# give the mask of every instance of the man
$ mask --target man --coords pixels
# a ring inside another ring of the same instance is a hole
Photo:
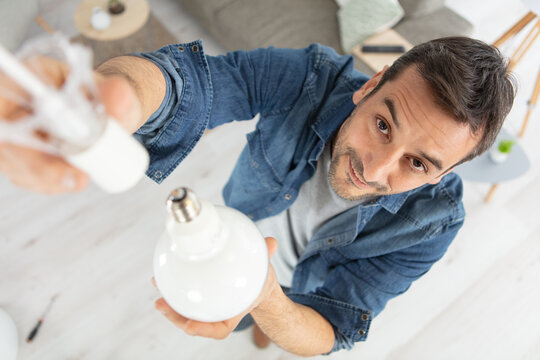
[[[353,69],[351,57],[340,57],[330,49],[315,44],[303,50],[261,49],[215,57],[204,56],[201,42],[167,46],[158,51],[112,59],[99,67],[100,88],[108,110],[148,148],[152,160],[147,174],[159,184],[188,154],[206,130],[234,120],[250,119],[261,114],[255,131],[247,136],[248,142],[223,192],[225,202],[252,217],[265,236],[273,236],[280,243],[276,251],[275,239],[267,238],[273,265],[261,295],[246,313],[221,323],[202,323],[179,316],[160,298],[155,305],[166,317],[189,334],[221,339],[250,323],[249,313],[256,323],[255,332],[260,344],[265,336],[292,353],[308,356],[351,348],[355,342],[365,340],[373,317],[380,313],[390,299],[402,293],[441,258],[464,222],[461,181],[451,169],[485,151],[493,142],[513,102],[514,92],[505,63],[498,51],[481,42],[466,38],[446,38],[419,45],[370,79]],[[0,169],[15,183],[37,191],[62,192],[62,178],[76,190],[85,187],[85,176],[58,158],[45,158],[35,151],[4,144],[1,149]],[[0,114],[17,113],[13,104],[0,104]]]

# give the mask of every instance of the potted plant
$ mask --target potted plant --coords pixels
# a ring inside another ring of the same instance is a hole
[[[500,163],[506,160],[508,157],[510,153],[515,142],[514,140],[508,140],[510,139],[504,140],[504,139],[499,141],[498,145],[493,147],[490,153],[491,160],[495,162],[496,163]]]
[[[116,15],[121,13],[125,10],[125,6],[124,5],[121,1],[117,0],[109,0],[108,9],[111,14]]]

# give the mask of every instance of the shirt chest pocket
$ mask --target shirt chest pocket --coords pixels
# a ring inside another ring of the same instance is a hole
[[[240,161],[246,162],[238,168],[242,168],[242,180],[246,186],[244,187],[246,191],[250,192],[263,190],[275,192],[280,191],[283,185],[278,172],[272,164],[266,151],[260,131],[257,129],[247,135],[247,146],[241,156]]]

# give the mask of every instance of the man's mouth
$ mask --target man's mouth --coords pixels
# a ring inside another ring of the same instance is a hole
[[[349,156],[349,171],[350,177],[353,182],[357,187],[363,189],[371,187],[366,184],[366,183],[359,179],[361,178],[361,177],[352,166],[351,158]]]

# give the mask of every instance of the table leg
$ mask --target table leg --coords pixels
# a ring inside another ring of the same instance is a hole
[[[496,182],[494,185],[493,183],[484,201],[487,203],[491,200],[491,198],[493,195],[495,191],[498,186],[498,185]]]
[[[533,93],[528,103],[528,107],[527,111],[521,130],[519,134],[519,137],[523,137],[529,118],[537,102],[538,98],[540,94],[540,70],[539,70],[535,86],[533,90]]]
[[[535,25],[534,25],[518,47],[510,59],[509,66],[509,70],[512,70],[519,62],[534,42],[540,33],[540,20],[538,20]]]
[[[35,18],[35,20],[44,30],[50,34],[52,34],[56,31],[39,15],[38,14]]]
[[[531,11],[530,11],[511,28],[506,32],[498,39],[492,44],[496,47],[500,47],[500,45],[507,41],[509,38],[518,33],[531,21],[537,16]]]

